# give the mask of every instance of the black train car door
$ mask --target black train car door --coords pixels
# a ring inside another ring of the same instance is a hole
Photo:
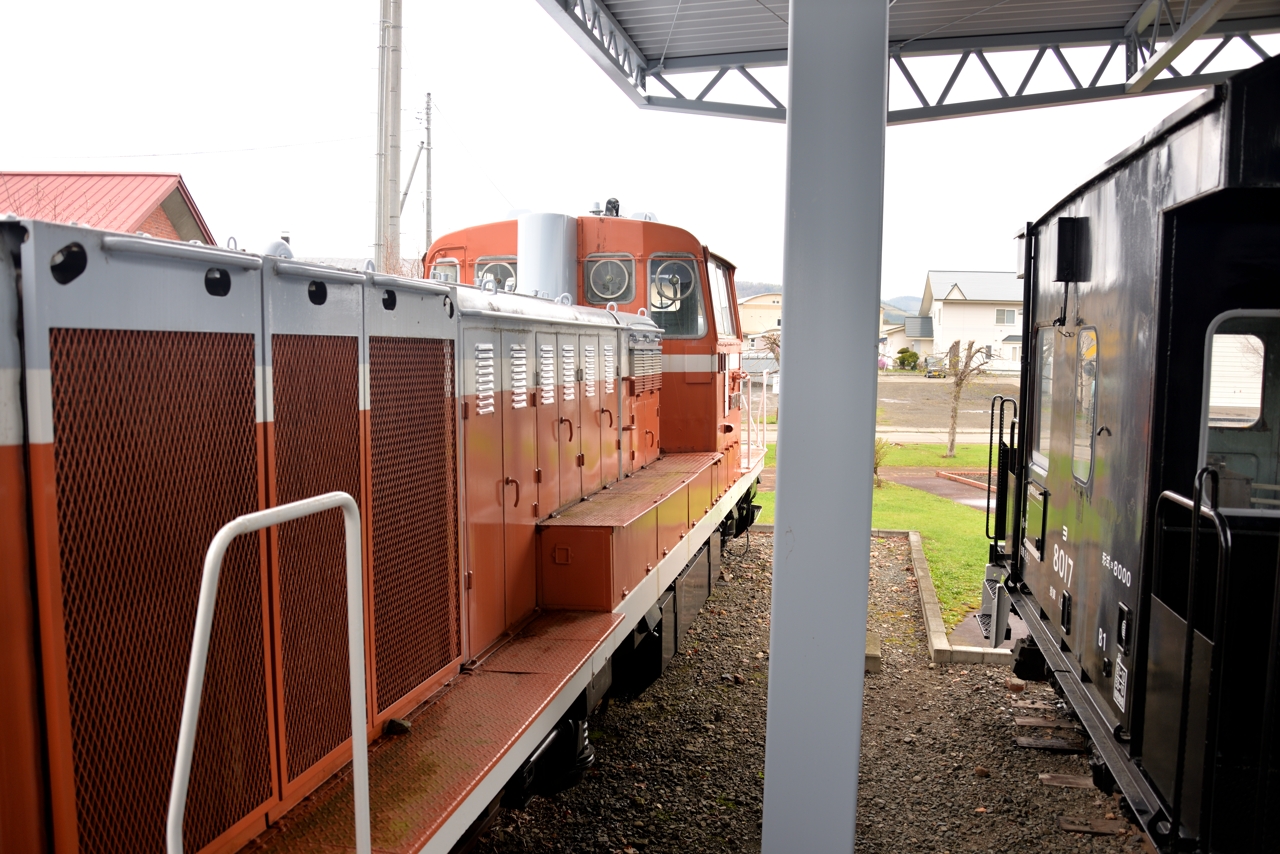
[[[1034,341],[1035,371],[1032,383],[1032,429],[1029,435],[1029,462],[1026,486],[1026,520],[1023,546],[1028,558],[1042,563],[1047,530],[1047,477],[1049,465],[1050,441],[1052,418],[1052,387],[1053,365],[1057,334],[1054,327],[1042,327],[1036,331]]]

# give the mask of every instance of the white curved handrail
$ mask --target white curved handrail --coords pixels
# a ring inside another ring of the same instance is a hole
[[[205,558],[183,704],[181,723],[166,822],[166,849],[169,854],[183,854],[183,825],[219,579],[225,553],[235,537],[335,508],[342,509],[345,532],[348,636],[349,646],[354,798],[357,854],[371,854],[371,842],[368,781],[368,759],[365,720],[365,689],[360,516],[355,500],[348,493],[337,491],[238,517],[220,529],[211,542]]]

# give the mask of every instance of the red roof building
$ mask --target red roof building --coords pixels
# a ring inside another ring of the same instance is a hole
[[[171,173],[0,172],[0,213],[14,213],[21,217],[68,223],[127,233],[143,232],[155,237],[217,245],[180,174]]]

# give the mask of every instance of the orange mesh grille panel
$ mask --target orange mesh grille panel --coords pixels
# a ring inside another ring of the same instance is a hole
[[[461,655],[458,571],[455,410],[452,341],[431,339],[369,337],[372,506],[373,621],[375,636],[376,707],[379,714]]]
[[[285,779],[292,781],[351,736],[345,568],[344,524],[341,513],[335,510],[291,522],[275,529],[283,693]],[[360,444],[357,337],[278,335],[272,337],[274,503],[283,504],[339,489],[360,500]]]
[[[79,842],[80,852],[162,851],[164,825],[203,560],[208,544],[220,526],[237,516],[259,509],[260,481],[255,417],[254,340],[252,335],[54,329],[50,335],[58,536]],[[272,796],[265,669],[263,581],[258,538],[237,538],[226,555],[219,588],[185,827],[187,850],[197,851]]]

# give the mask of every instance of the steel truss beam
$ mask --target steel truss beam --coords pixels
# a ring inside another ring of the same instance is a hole
[[[887,122],[892,125],[1207,87],[1223,81],[1230,72],[1205,73],[1205,69],[1232,40],[1239,40],[1262,59],[1269,57],[1251,36],[1280,30],[1280,16],[1222,21],[1221,17],[1237,0],[1204,0],[1192,15],[1189,0],[1179,4],[1181,15],[1175,17],[1167,0],[1149,0],[1125,27],[970,37],[921,39],[889,44],[890,65],[897,67],[920,106],[888,111]],[[787,50],[779,49],[664,59],[663,64],[645,58],[599,0],[536,0],[641,108],[785,123],[786,106],[750,72],[751,68],[787,66]],[[953,56],[956,62],[941,95],[933,102],[925,95],[910,72],[909,59],[926,56]],[[947,101],[961,73],[969,62],[977,62],[1000,96],[996,98],[959,102]],[[768,106],[713,100],[712,94],[727,76],[742,77],[768,102]],[[988,54],[1009,51],[1037,51],[1026,73],[1016,80],[1001,77],[988,61]],[[1072,87],[1031,94],[1026,92],[1047,61],[1063,70]],[[1179,69],[1172,63],[1189,45],[1202,38],[1217,38],[1218,43],[1194,69]],[[1107,46],[1102,63],[1088,69],[1074,67],[1064,48]],[[1117,53],[1123,51],[1126,83],[1102,85],[1100,81]],[[681,88],[681,74],[715,71],[695,96],[691,87]]]
[[[1184,2],[1181,17],[1176,24],[1168,0],[1147,0],[1126,26],[1127,70],[1126,93],[1135,94],[1143,91],[1153,83],[1161,72],[1172,67],[1171,62],[1224,15],[1238,0],[1204,0],[1195,14],[1189,14],[1190,0]],[[1171,34],[1163,44],[1159,44],[1162,23],[1167,21]],[[1141,68],[1132,68],[1142,59]],[[1149,37],[1142,36],[1149,29]]]

